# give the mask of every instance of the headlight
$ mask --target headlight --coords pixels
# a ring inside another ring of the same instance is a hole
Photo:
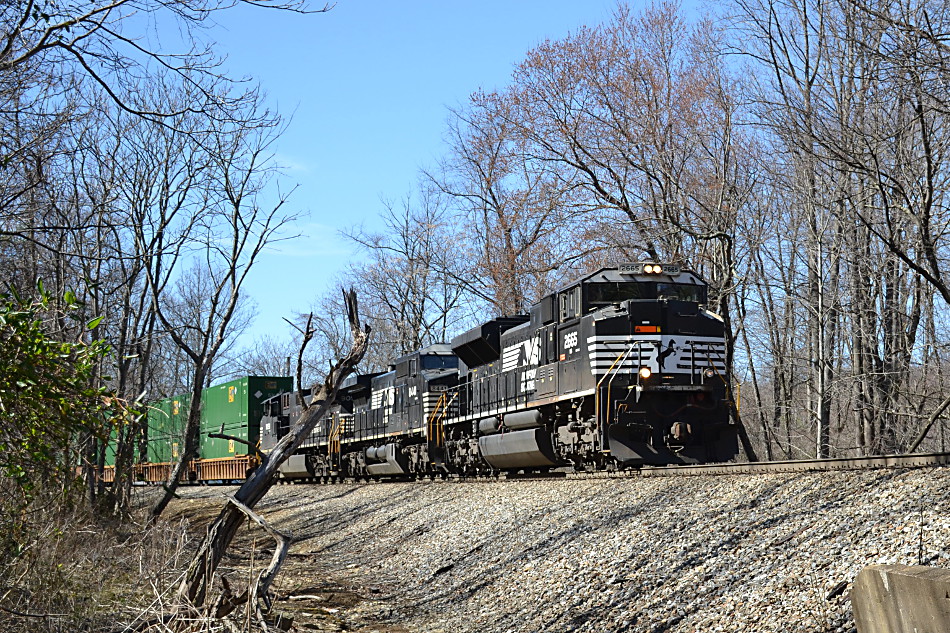
[[[663,272],[662,266],[658,264],[644,264],[643,270],[645,274],[659,274]]]
[[[640,368],[639,373],[640,377],[645,380],[650,378],[652,374],[652,370],[648,367],[645,366]]]

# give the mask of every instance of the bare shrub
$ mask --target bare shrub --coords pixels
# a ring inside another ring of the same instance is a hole
[[[0,633],[29,631],[58,632],[131,630],[136,624],[153,617],[157,605],[162,605],[164,589],[174,585],[189,559],[192,541],[187,520],[168,522],[143,530],[139,525],[116,521],[104,521],[88,512],[83,504],[73,504],[62,496],[38,491],[28,509],[4,502],[10,498],[0,496],[0,620]]]

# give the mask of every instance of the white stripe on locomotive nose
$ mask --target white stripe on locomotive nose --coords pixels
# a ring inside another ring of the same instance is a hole
[[[645,365],[656,371],[659,367],[656,359],[657,345],[664,347],[673,341],[674,353],[664,363],[664,372],[681,373],[700,367],[712,367],[721,371],[725,371],[725,344],[722,338],[714,337],[693,337],[671,334],[669,335],[629,335],[623,336],[609,335],[591,336],[587,338],[590,365],[593,373],[602,373],[610,370],[611,365],[617,373],[631,373]],[[618,355],[626,353],[624,357],[618,361]]]

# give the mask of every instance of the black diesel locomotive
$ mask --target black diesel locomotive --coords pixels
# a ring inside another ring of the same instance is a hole
[[[707,286],[696,273],[670,264],[638,263],[605,268],[580,278],[531,307],[528,315],[495,318],[455,338],[450,345],[433,345],[395,360],[388,373],[352,376],[343,385],[332,413],[321,421],[299,451],[281,469],[286,478],[375,477],[445,474],[474,474],[507,470],[593,469],[728,461],[737,454],[737,436],[727,399],[724,325],[721,318],[706,310]],[[268,402],[261,424],[262,451],[266,453],[287,430],[299,412],[293,394],[285,393]]]

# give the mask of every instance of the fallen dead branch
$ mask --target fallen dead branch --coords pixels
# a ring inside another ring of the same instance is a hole
[[[276,480],[280,465],[294,453],[333,404],[340,386],[345,378],[354,371],[367,349],[369,337],[369,327],[361,327],[355,291],[350,290],[344,295],[346,303],[352,343],[348,354],[331,368],[319,390],[315,393],[296,423],[230,499],[209,527],[205,538],[199,547],[177,589],[176,619],[187,626],[186,621],[197,614],[220,619],[232,612],[242,603],[251,603],[260,625],[266,628],[259,603],[266,600],[266,592],[275,577],[289,545],[289,537],[271,528],[252,511]],[[234,596],[228,585],[223,582],[224,590],[209,608],[204,607],[216,571],[245,517],[255,521],[277,540],[279,545],[270,565],[249,589]],[[298,383],[300,378],[303,352],[314,334],[309,320],[298,355]]]

